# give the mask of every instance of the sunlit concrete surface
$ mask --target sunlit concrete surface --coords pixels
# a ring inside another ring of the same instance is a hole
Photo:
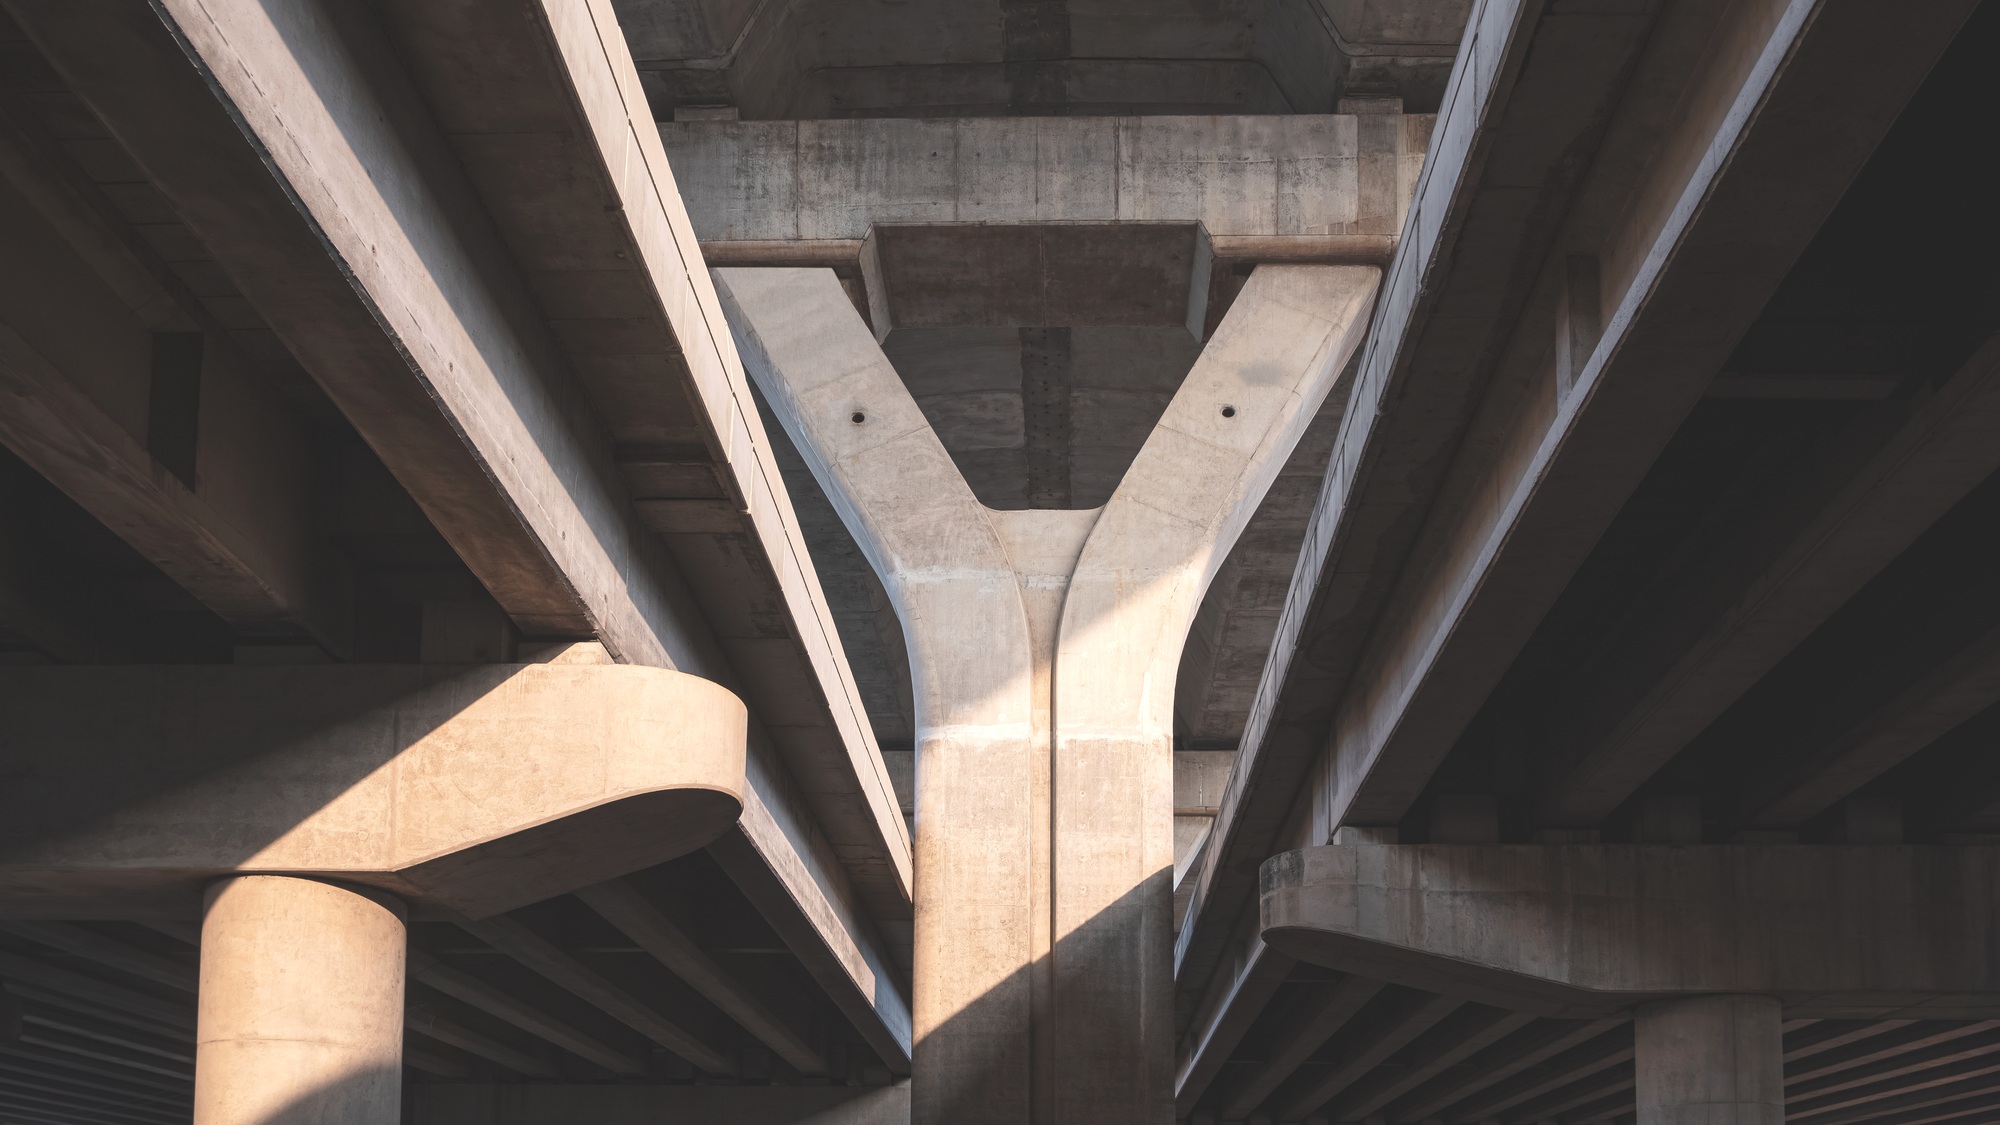
[[[1842,1125],[1977,1125],[2000,1118],[1993,867],[2000,803],[2000,318],[1996,312],[2000,0],[60,0],[0,0],[0,1125]]]

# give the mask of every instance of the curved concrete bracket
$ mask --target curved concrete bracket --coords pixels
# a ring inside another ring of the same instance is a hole
[[[124,916],[194,910],[202,882],[227,874],[293,874],[369,883],[480,918],[665,861],[706,845],[738,818],[745,782],[746,710],[732,694],[712,682],[664,669],[608,665],[346,666],[299,667],[84,667],[8,669],[0,680],[0,753],[9,777],[0,797],[0,910],[14,917]]]
[[[1261,869],[1262,939],[1294,957],[1347,971],[1545,1016],[1586,1017],[1615,1013],[1637,1002],[1693,994],[1732,993],[1778,996],[1791,1017],[1971,1019],[2000,1017],[2000,849],[1972,847],[1836,846],[1541,846],[1359,845],[1309,848],[1273,856]]]

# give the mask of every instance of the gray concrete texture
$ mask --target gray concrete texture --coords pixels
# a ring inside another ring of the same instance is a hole
[[[208,890],[203,917],[193,1120],[196,1125],[381,1125],[398,1120],[401,1107],[405,984],[406,911],[390,896],[300,878],[249,876],[221,880]]]
[[[1085,117],[993,119],[663,123],[659,129],[697,237],[702,243],[861,241],[876,224],[1200,223],[1212,239],[1392,238],[1397,235],[1429,141],[1432,116],[1411,114],[1321,114],[1277,117]]]
[[[733,695],[709,681],[664,669],[587,665],[204,667],[61,667],[13,669],[0,683],[11,777],[0,798],[0,911],[15,917],[192,917],[204,880],[231,873],[307,874],[362,881],[481,917],[663,862],[707,844],[735,823],[743,808],[747,712]]]
[[[1784,1017],[1780,1001],[1764,996],[1719,995],[1644,1004],[1637,1009],[1635,1021],[1635,1093],[1638,1125],[1782,1125],[1785,1121],[1785,1054],[1782,1033]]]
[[[1294,957],[1404,984],[1546,1016],[1591,1017],[1618,1013],[1646,1000],[1713,993],[1759,994],[1782,1000],[1790,1017],[1838,1019],[1982,1019],[2000,1014],[2000,965],[1993,941],[1999,919],[2000,853],[1978,846],[1562,845],[1387,845],[1329,845],[1279,854],[1262,865],[1261,928],[1264,942]]]
[[[994,511],[981,505],[830,270],[721,269],[717,279],[749,369],[882,579],[904,623],[916,686],[918,891],[914,1116],[921,1121],[1014,1121],[1080,1114],[1099,1121],[1160,1121],[1172,1115],[1168,1088],[1172,693],[1182,642],[1207,584],[1350,357],[1380,274],[1368,267],[1266,267],[1258,271],[1195,364],[1103,509]]]

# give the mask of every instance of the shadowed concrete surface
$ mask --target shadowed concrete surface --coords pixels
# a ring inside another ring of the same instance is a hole
[[[591,1122],[1130,1125],[1974,1125],[2000,1119],[1992,854],[2000,833],[2000,343],[1996,293],[2000,7],[1963,0],[0,0],[0,1125],[586,1125]]]

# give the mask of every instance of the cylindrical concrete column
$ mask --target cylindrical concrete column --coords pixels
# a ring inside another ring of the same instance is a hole
[[[208,892],[202,931],[193,1125],[397,1125],[400,1113],[406,946],[405,911],[390,895],[306,879],[248,875],[219,882]]]
[[[1780,1001],[1768,997],[1724,995],[1655,1002],[1637,1008],[1635,1034],[1637,1125],[1784,1125],[1782,1021]]]

